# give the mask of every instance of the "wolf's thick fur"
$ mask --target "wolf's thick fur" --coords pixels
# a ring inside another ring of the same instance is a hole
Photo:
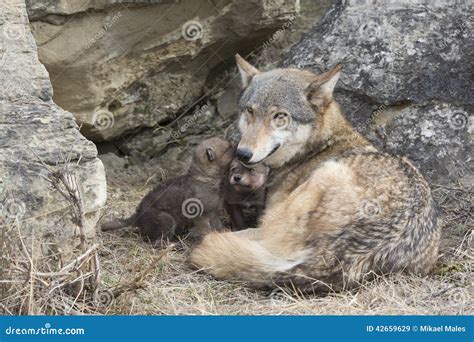
[[[215,233],[207,235],[199,246],[192,251],[189,261],[219,278],[242,280],[255,287],[291,286],[303,290],[327,291],[355,286],[371,273],[382,274],[404,271],[424,275],[428,273],[437,259],[440,234],[435,207],[428,184],[420,173],[407,159],[395,157],[379,151],[355,131],[342,115],[332,93],[340,73],[340,65],[321,75],[297,69],[278,69],[261,73],[237,55],[237,60],[244,90],[239,103],[241,112],[239,126],[243,135],[238,147],[247,164],[263,162],[271,167],[273,172],[266,204],[267,208],[258,228],[237,232]]]

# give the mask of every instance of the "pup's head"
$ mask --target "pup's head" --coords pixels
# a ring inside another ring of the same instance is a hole
[[[241,192],[249,192],[257,190],[264,186],[268,176],[270,168],[262,164],[258,164],[252,167],[246,167],[236,158],[234,158],[231,163],[229,168],[228,179],[229,182],[236,191]]]
[[[234,149],[230,143],[223,139],[216,137],[210,138],[203,141],[197,146],[194,157],[198,168],[208,174],[212,174],[226,171],[230,162],[233,158]]]
[[[242,82],[243,91],[239,103],[240,116],[239,121],[239,129],[243,135],[236,152],[236,156],[247,165],[263,162],[273,167],[279,167],[291,159],[303,149],[305,145],[318,130],[318,126],[322,121],[322,113],[332,101],[333,91],[340,74],[341,66],[337,66],[327,72],[320,75],[316,75],[308,71],[296,69],[277,69],[266,72],[260,72],[237,54],[236,59]]]

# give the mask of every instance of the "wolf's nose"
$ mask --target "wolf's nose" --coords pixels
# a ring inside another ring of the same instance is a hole
[[[237,174],[233,176],[234,180],[237,182],[239,182],[242,178],[243,177],[239,174]]]
[[[243,162],[247,162],[252,158],[253,154],[250,150],[243,148],[241,149],[237,149],[236,153],[236,157],[241,161]]]

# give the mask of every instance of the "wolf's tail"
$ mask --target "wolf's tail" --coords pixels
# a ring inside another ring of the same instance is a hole
[[[103,223],[101,226],[102,231],[107,231],[121,229],[121,228],[133,225],[136,220],[136,214],[135,214],[131,216],[131,217],[123,219],[116,219]]]
[[[258,242],[231,232],[225,233],[213,233],[206,235],[201,244],[191,252],[189,261],[196,267],[206,269],[205,270],[218,278],[225,279],[234,279],[243,281],[254,287],[274,287],[283,281],[285,284],[290,282],[293,277],[296,281],[299,276],[291,272],[297,265],[304,261],[303,258],[292,261],[274,255]]]

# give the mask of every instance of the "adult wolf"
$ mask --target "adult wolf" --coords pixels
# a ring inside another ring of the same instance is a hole
[[[440,235],[435,207],[428,184],[410,161],[378,151],[346,121],[333,97],[333,91],[342,69],[339,65],[320,75],[297,69],[278,69],[261,73],[237,54],[236,59],[242,80],[243,92],[239,102],[240,114],[239,125],[242,135],[236,154],[246,164],[265,163],[272,168],[267,207],[258,228],[237,232],[211,233],[190,254],[190,262],[219,278],[240,280],[256,287],[290,286],[303,290],[325,291],[351,287],[358,284],[369,273],[383,274],[402,271],[423,275],[428,273],[436,261]]]

